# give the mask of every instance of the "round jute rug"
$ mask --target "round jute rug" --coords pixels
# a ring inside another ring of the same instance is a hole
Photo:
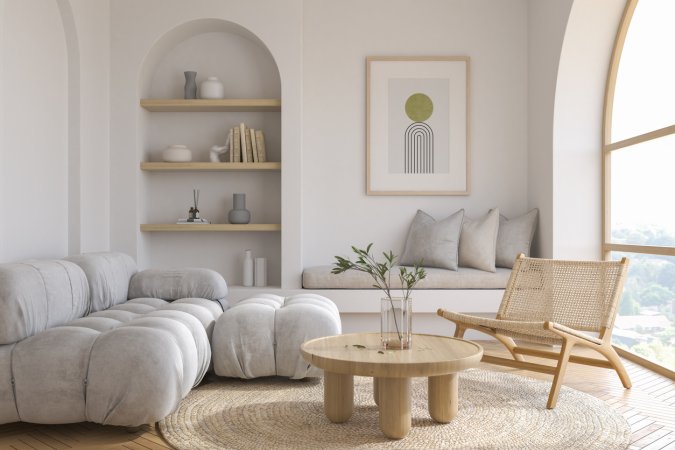
[[[601,401],[587,394],[562,386],[556,409],[550,410],[544,408],[551,384],[507,373],[474,369],[460,373],[459,390],[459,413],[450,424],[438,424],[430,418],[427,409],[427,384],[424,378],[412,379],[412,429],[403,440],[389,440],[379,430],[378,410],[372,398],[372,382],[370,378],[355,377],[354,414],[346,424],[333,424],[325,416],[323,410],[323,388],[321,380],[301,381],[267,378],[246,381],[218,378],[193,390],[180,405],[177,411],[159,423],[160,429],[167,441],[178,449],[312,449],[379,448],[432,449],[624,449],[629,444],[630,429],[624,418]]]

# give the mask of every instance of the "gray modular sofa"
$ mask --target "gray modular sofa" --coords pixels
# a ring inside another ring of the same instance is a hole
[[[200,382],[211,364],[210,336],[217,318],[221,315],[227,291],[225,280],[216,272],[204,269],[138,271],[130,256],[118,253],[96,253],[77,256],[59,260],[42,260],[0,265],[0,423],[21,421],[50,424],[89,421],[102,424],[133,426],[154,422],[171,413],[192,388]]]

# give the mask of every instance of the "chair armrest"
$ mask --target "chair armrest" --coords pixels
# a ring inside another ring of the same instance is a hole
[[[570,335],[580,339],[600,345],[602,344],[602,340],[589,335],[581,331],[559,324],[555,322],[547,322],[545,328],[563,337],[567,337],[567,335]]]

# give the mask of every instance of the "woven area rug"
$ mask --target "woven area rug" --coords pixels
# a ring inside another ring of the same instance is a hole
[[[246,381],[218,378],[193,390],[174,413],[159,423],[161,432],[169,443],[179,449],[334,449],[357,448],[456,449],[625,449],[629,444],[630,429],[624,418],[601,401],[587,394],[562,386],[557,407],[551,411],[544,408],[551,384],[507,373],[474,369],[461,373],[459,384],[459,413],[450,424],[438,424],[429,417],[427,410],[427,384],[424,378],[412,379],[412,429],[403,440],[391,440],[383,436],[379,428],[377,408],[372,398],[372,382],[370,378],[355,377],[354,414],[346,424],[333,424],[325,416],[323,410],[323,388],[321,380],[303,381],[269,378]]]

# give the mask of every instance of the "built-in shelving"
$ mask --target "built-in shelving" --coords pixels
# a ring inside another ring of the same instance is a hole
[[[245,163],[213,162],[141,162],[141,170],[147,171],[170,172],[191,171],[196,172],[203,171],[207,172],[212,171],[216,172],[241,171],[248,171],[252,172],[259,171],[281,171],[281,162]]]
[[[140,104],[144,109],[153,112],[260,112],[273,112],[281,110],[281,99],[271,99],[255,98],[253,99],[141,99]]]
[[[140,230],[144,232],[240,232],[244,231],[257,232],[273,232],[281,230],[281,224],[259,224],[254,224],[140,224]]]

